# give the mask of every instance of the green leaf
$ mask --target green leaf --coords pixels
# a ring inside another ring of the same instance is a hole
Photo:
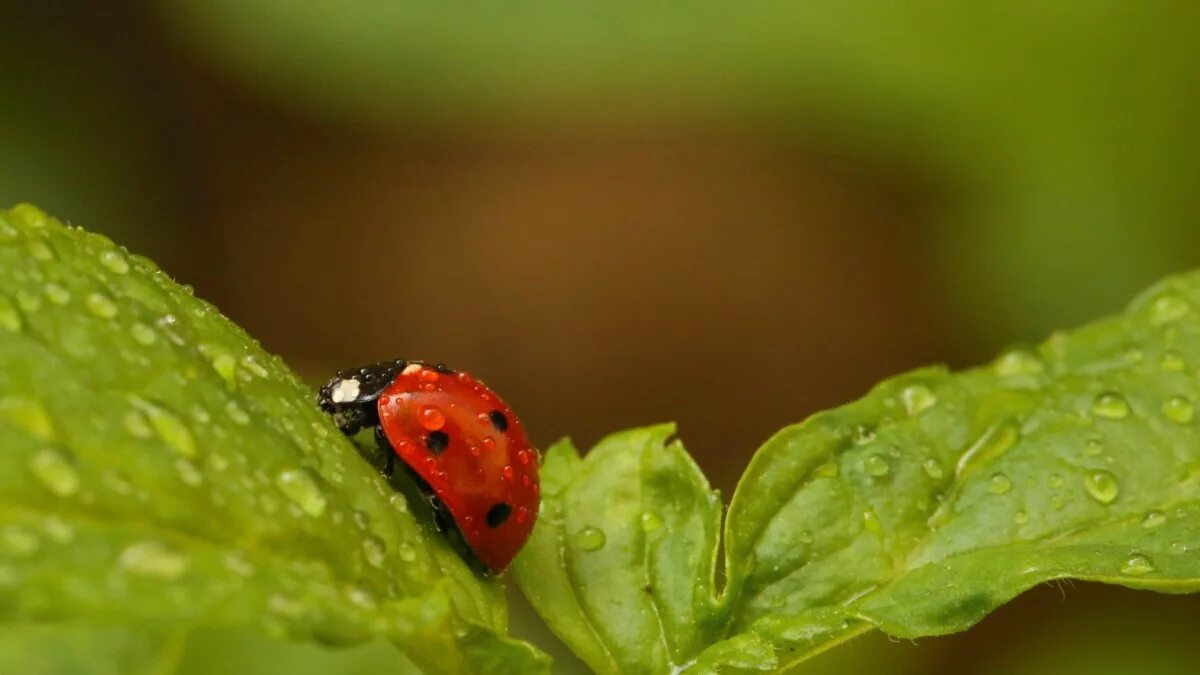
[[[703,478],[677,444],[665,445],[671,427],[654,427],[612,435],[581,460],[567,443],[556,447],[547,459],[544,515],[526,552],[517,561],[517,580],[553,630],[598,672],[749,672],[786,667],[875,628],[907,638],[961,631],[1025,589],[1053,579],[1075,578],[1169,592],[1200,590],[1200,419],[1193,410],[1200,393],[1200,272],[1167,280],[1140,296],[1126,313],[1049,339],[1035,350],[1014,349],[987,366],[955,374],[941,368],[922,369],[884,382],[859,401],[818,415],[776,434],[757,452],[732,498],[725,524],[726,585],[718,601],[713,598],[717,509]],[[664,525],[645,532],[643,513],[660,515]],[[606,532],[604,546],[596,546],[588,527]]]
[[[105,238],[62,226],[31,206],[18,206],[0,215],[0,622],[75,620],[102,626],[145,624],[179,630],[200,626],[246,627],[282,637],[338,644],[384,639],[401,646],[418,665],[432,672],[490,671],[495,663],[544,672],[548,662],[526,645],[503,638],[507,615],[500,584],[476,577],[448,546],[413,517],[403,496],[397,495],[313,405],[311,391],[232,323],[141,257],[128,255]]]

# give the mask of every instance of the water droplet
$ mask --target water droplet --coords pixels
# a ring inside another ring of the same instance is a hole
[[[863,512],[862,517],[864,529],[878,536],[883,535],[883,528],[876,514],[871,510],[869,509]]]
[[[663,526],[663,519],[656,513],[650,511],[646,511],[641,514],[641,525],[644,532],[651,532],[657,530]]]
[[[178,319],[172,314],[168,314],[161,317],[155,322],[161,332],[169,341],[178,346],[182,346],[186,344],[186,340],[178,331]]]
[[[884,457],[878,454],[873,454],[864,459],[863,467],[866,473],[874,477],[882,477],[887,475],[890,470],[890,465]]]
[[[252,356],[248,355],[242,358],[242,367],[248,372],[261,378],[265,378],[269,375],[268,371]]]
[[[92,293],[85,299],[85,304],[88,310],[95,316],[106,319],[111,319],[117,316],[118,312],[118,308],[114,302],[106,295],[99,293]]]
[[[42,528],[49,538],[59,545],[69,543],[74,539],[75,533],[75,528],[64,520],[55,516],[50,516],[43,521]]]
[[[290,619],[296,619],[304,615],[305,605],[301,602],[278,593],[270,595],[267,601],[267,607],[273,613],[279,616]]]
[[[1056,473],[1052,473],[1047,479],[1047,483],[1050,488],[1054,489],[1058,489],[1062,487],[1064,483],[1064,480],[1061,474]]]
[[[1193,404],[1188,399],[1181,396],[1173,396],[1163,403],[1162,413],[1169,419],[1179,424],[1187,424],[1191,422],[1195,412]]]
[[[421,426],[427,430],[434,431],[441,429],[445,423],[445,418],[442,412],[436,406],[422,406],[418,413],[418,420]]]
[[[31,257],[36,260],[44,262],[54,259],[54,253],[46,243],[40,239],[33,239],[27,245],[27,249]]]
[[[53,303],[59,305],[65,305],[71,300],[71,293],[64,287],[54,282],[46,283],[44,291],[47,298]]]
[[[134,410],[128,410],[123,417],[123,427],[133,436],[139,438],[149,438],[154,433],[146,418],[141,412]]]
[[[921,413],[936,405],[938,401],[937,397],[926,385],[916,384],[906,387],[901,394],[901,399],[907,413],[911,416],[919,415]]]
[[[1122,574],[1130,576],[1141,576],[1154,571],[1155,567],[1153,561],[1149,557],[1144,554],[1135,552],[1129,556],[1120,570]]]
[[[1004,494],[1010,491],[1012,487],[1012,483],[1008,476],[1002,473],[996,473],[991,476],[989,484],[989,491],[993,494]]]
[[[941,465],[933,458],[928,458],[923,461],[922,467],[926,474],[931,478],[935,480],[941,480],[944,476],[944,471]]]
[[[816,467],[813,471],[814,476],[820,478],[829,478],[836,477],[839,472],[837,464],[833,462],[826,462]]]
[[[199,485],[203,482],[203,475],[197,466],[192,462],[185,458],[179,458],[175,463],[175,467],[178,474],[183,483],[193,487]]]
[[[1105,448],[1102,440],[1097,438],[1090,438],[1086,441],[1083,453],[1087,456],[1098,456],[1103,454]]]
[[[1092,410],[1094,414],[1100,417],[1110,419],[1122,419],[1127,417],[1130,413],[1130,407],[1128,403],[1120,394],[1113,392],[1104,392],[1097,396],[1093,403]]]
[[[995,361],[993,368],[995,374],[1001,377],[1009,377],[1023,375],[1034,375],[1044,372],[1044,366],[1040,359],[1027,350],[1017,349],[1006,352]]]
[[[363,540],[363,547],[364,557],[369,564],[375,567],[382,567],[385,560],[386,548],[384,542],[376,536],[369,536]]]
[[[1177,321],[1187,315],[1189,311],[1189,307],[1186,301],[1175,295],[1165,295],[1156,299],[1151,306],[1151,321],[1156,325],[1161,325]]]
[[[132,401],[148,418],[151,426],[163,441],[181,455],[191,458],[196,456],[196,447],[194,439],[188,427],[175,415],[160,407],[138,398],[133,398]]]
[[[19,236],[19,232],[12,225],[8,223],[2,215],[0,215],[0,243],[6,243],[14,240]]]
[[[29,435],[41,441],[53,441],[56,437],[56,432],[48,412],[39,402],[31,398],[19,396],[7,396],[0,399],[0,421],[6,422]]]
[[[1142,527],[1149,529],[1158,527],[1166,523],[1167,517],[1163,512],[1155,510],[1148,512],[1142,521]]]
[[[1061,495],[1054,495],[1051,500],[1051,505],[1056,511],[1062,509],[1065,505],[1065,501]]]
[[[1029,517],[1026,511],[1020,510],[1014,514],[1014,522],[1018,525],[1023,525],[1028,523]]]
[[[135,341],[144,346],[148,346],[154,344],[157,340],[157,334],[151,327],[143,323],[138,322],[133,324],[130,328],[131,334]]]
[[[35,554],[41,547],[41,542],[34,533],[22,525],[11,524],[0,530],[0,551],[9,557],[24,558]]]
[[[394,493],[389,498],[389,502],[396,511],[403,513],[409,512],[407,500],[401,493]]]
[[[579,531],[576,535],[576,542],[580,549],[587,551],[594,551],[598,550],[604,546],[606,542],[606,534],[601,530],[594,527],[588,526]]]
[[[308,515],[316,517],[322,515],[326,507],[326,498],[313,478],[304,469],[295,469],[282,471],[277,477],[276,482],[280,490],[300,507]]]
[[[220,350],[210,349],[206,355],[209,359],[212,366],[217,373],[225,382],[230,389],[236,386],[237,363],[233,356]]]
[[[10,332],[16,333],[20,331],[22,326],[22,319],[17,309],[7,297],[0,295],[0,327]]]
[[[247,425],[251,422],[251,417],[244,409],[240,407],[236,401],[231,400],[225,406],[227,415],[236,423],[240,425]]]
[[[1103,470],[1089,472],[1085,478],[1085,487],[1090,497],[1103,504],[1110,504],[1116,499],[1119,493],[1119,484],[1113,473]]]
[[[990,426],[973,445],[968,448],[960,458],[956,466],[955,476],[962,477],[975,466],[986,465],[1012,447],[1019,440],[1019,431],[1015,424],[1008,421]]]
[[[397,554],[400,560],[404,562],[413,562],[416,558],[416,551],[408,542],[402,542],[397,548]]]
[[[876,435],[874,430],[864,425],[857,425],[852,431],[851,437],[854,443],[860,445],[864,445],[873,441]]]
[[[1171,554],[1178,555],[1184,554],[1189,551],[1189,547],[1185,543],[1180,541],[1175,541],[1170,546],[1170,550]]]
[[[177,579],[185,573],[190,565],[186,556],[157,541],[144,541],[130,545],[123,550],[118,559],[118,565],[126,571],[140,576],[155,577],[167,580]]]
[[[247,577],[253,576],[256,570],[255,566],[248,560],[243,552],[239,551],[231,551],[223,556],[222,561],[225,567],[232,572],[240,576]]]
[[[1186,362],[1184,358],[1178,351],[1172,350],[1168,350],[1161,355],[1159,362],[1160,367],[1163,371],[1176,372],[1180,372],[1186,369]]]
[[[38,311],[41,307],[42,302],[39,297],[23,289],[17,291],[15,296],[19,307],[23,312],[30,313]]]
[[[29,469],[43,486],[58,497],[69,497],[78,491],[80,484],[80,478],[70,461],[57,451],[49,448],[40,450],[34,454],[29,463]]]
[[[113,273],[120,275],[126,274],[129,269],[128,263],[122,254],[116,251],[110,250],[100,254],[100,261],[103,266]]]
[[[376,609],[377,603],[370,591],[365,588],[358,586],[350,587],[346,592],[346,598],[352,604],[364,609]]]
[[[1132,364],[1140,364],[1144,359],[1144,354],[1141,349],[1131,348],[1125,352],[1124,357],[1126,361]]]
[[[505,465],[502,469],[502,475],[504,479],[509,480],[513,479],[514,473],[514,468],[510,465]]]

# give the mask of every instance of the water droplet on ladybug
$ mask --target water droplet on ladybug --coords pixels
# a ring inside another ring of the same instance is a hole
[[[441,429],[445,423],[445,418],[442,412],[436,406],[423,406],[418,413],[418,419],[421,426],[427,430],[434,431]]]
[[[429,369],[422,369],[418,375],[419,380],[423,383],[434,383],[438,382],[440,376],[435,370]]]
[[[528,517],[528,509],[522,506],[517,509],[516,518],[516,522],[520,524],[524,523]]]
[[[512,480],[514,473],[514,468],[510,465],[505,465],[502,470],[502,474],[505,480]]]
[[[494,450],[496,446],[496,440],[490,436],[485,436],[482,440],[482,444],[485,449],[490,450]]]
[[[527,465],[530,461],[528,450],[522,449],[518,451],[517,455],[519,462],[523,465]]]

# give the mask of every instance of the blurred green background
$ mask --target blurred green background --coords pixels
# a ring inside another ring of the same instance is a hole
[[[471,6],[377,0],[0,1],[0,204],[28,201],[149,255],[314,380],[339,367],[394,356],[439,360],[480,373],[515,406],[541,445],[567,433],[586,446],[610,430],[671,419],[715,485],[728,494],[757,444],[780,427],[857,396],[884,376],[935,361],[962,368],[1002,349],[1115,310],[1150,281],[1200,263],[1200,4],[1103,1],[918,3],[569,3],[529,0]],[[1200,602],[1079,585],[1033,591],[965,635],[910,643],[870,637],[818,659],[803,671],[916,673],[1193,672],[1196,649],[1178,629]],[[334,652],[215,633],[195,636],[184,647],[181,672],[378,672],[399,662],[385,646]],[[517,609],[518,634],[541,635],[538,620]],[[576,666],[557,650],[563,673]]]

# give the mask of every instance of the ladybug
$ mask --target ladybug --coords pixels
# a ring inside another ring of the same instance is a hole
[[[504,571],[533,530],[540,503],[538,469],[540,454],[530,443],[521,424],[508,405],[480,381],[465,372],[452,370],[444,365],[398,359],[341,371],[319,390],[318,403],[347,437],[373,426],[377,443],[387,460],[382,474],[391,478],[398,457],[432,508],[436,527],[465,544],[469,561],[481,563],[484,574]]]

